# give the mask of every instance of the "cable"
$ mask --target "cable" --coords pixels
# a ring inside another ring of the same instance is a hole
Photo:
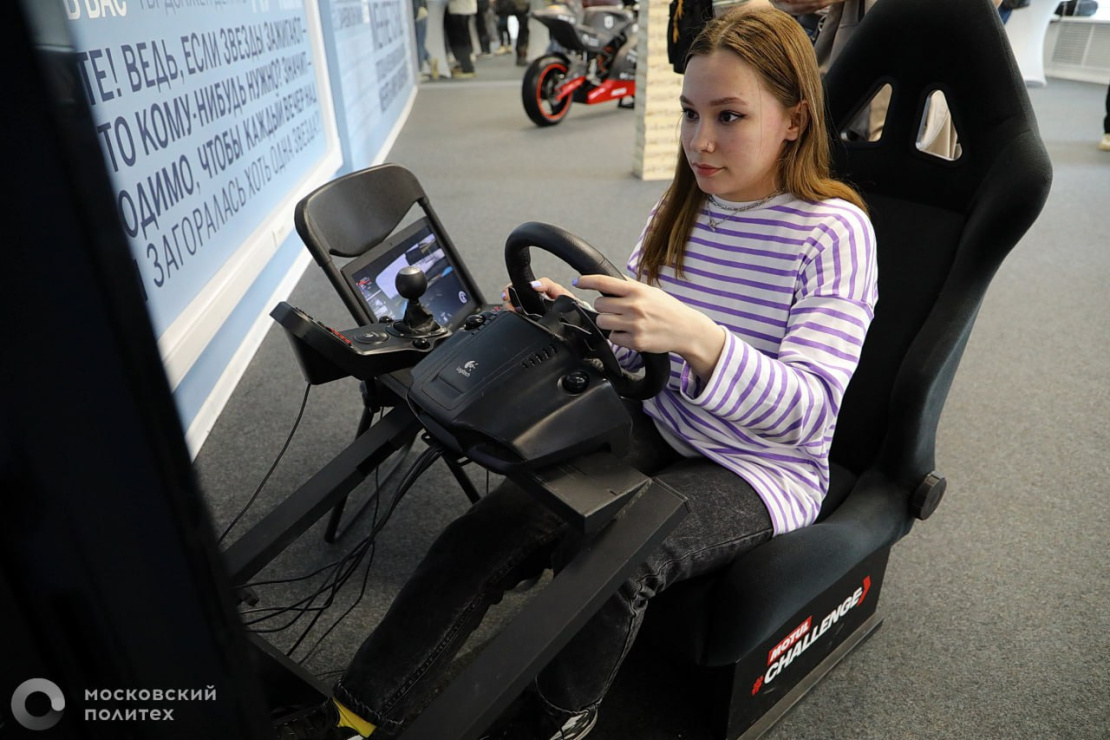
[[[244,623],[253,633],[260,634],[278,632],[289,629],[307,614],[313,613],[313,617],[292,646],[285,652],[288,657],[299,647],[325,610],[333,604],[336,596],[369,555],[359,596],[316,641],[300,662],[304,662],[315,653],[324,640],[334,629],[361,601],[365,594],[377,536],[387,524],[402,499],[415,482],[443,453],[443,449],[433,443],[417,458],[399,483],[383,518],[379,521],[381,490],[375,491],[375,510],[370,533],[352,547],[348,554],[306,576],[277,580],[272,583],[290,582],[307,579],[330,569],[328,577],[315,591],[288,606],[246,610],[240,614],[266,613]],[[282,626],[269,628],[251,627],[290,613],[295,615]],[[322,603],[315,602],[326,594]],[[259,585],[270,582],[259,582],[251,585]]]
[[[286,628],[310,610],[316,612],[312,620],[292,647],[285,654],[290,657],[315,624],[325,609],[331,606],[336,595],[350,577],[358,568],[367,551],[373,552],[377,534],[385,527],[401,500],[418,478],[443,454],[443,450],[437,446],[432,446],[423,452],[406,474],[392,500],[385,516],[380,523],[375,523],[370,534],[360,542],[348,557],[356,556],[352,565],[342,577],[337,579],[325,603],[318,607],[310,606],[305,608]],[[321,639],[331,632],[363,598],[369,571],[369,563],[360,596],[345,613],[338,618]],[[325,589],[321,589],[309,599],[310,605]]]
[[[234,527],[252,506],[284,455],[300,423],[307,404],[308,397],[312,387],[311,383],[307,382],[299,411],[285,442],[271,466],[263,478],[247,503],[219,537],[218,544],[222,542]]]
[[[245,622],[246,627],[291,611],[299,611],[298,616],[288,624],[278,628],[255,631],[260,632],[274,632],[287,629],[308,611],[314,610],[318,611],[330,605],[330,599],[321,607],[309,606],[327,589],[332,577],[344,563],[357,556],[355,565],[357,569],[357,560],[361,558],[359,550],[365,540],[353,546],[352,551],[308,574],[294,577],[264,581],[248,582],[245,587],[255,587],[265,585],[288,584],[312,578],[328,570],[333,572],[316,591],[291,605],[243,610],[239,612],[241,616],[252,614],[270,612],[265,616]],[[382,484],[380,479],[381,465],[374,468],[375,482],[375,489],[371,497],[375,504],[375,513],[377,510],[377,503],[380,497]],[[400,459],[386,477],[387,482],[399,466]],[[336,582],[343,582],[346,577],[339,577]],[[380,416],[385,416],[382,410]],[[333,586],[333,596],[336,591]],[[303,603],[309,605],[302,607]]]
[[[369,574],[369,570],[376,549],[377,515],[379,510],[381,486],[378,477],[380,466],[376,466],[375,473],[374,516],[372,521],[371,534],[365,541],[369,543],[356,548],[353,552],[360,551],[347,575],[337,582],[325,603],[324,608],[330,607],[339,590],[346,584],[347,578],[356,571],[368,550],[369,556],[359,598],[340,616],[301,660],[303,664],[319,646],[320,642],[330,633],[339,622],[349,614],[361,599],[364,593]],[[286,652],[287,657],[291,657],[315,625],[324,612],[322,608],[314,616],[307,627],[302,632],[300,636]],[[394,499],[398,498],[403,492],[395,494]]]
[[[412,448],[411,441],[406,448],[395,453],[395,458],[391,466],[384,476],[384,483],[381,478],[381,464],[374,468],[375,481],[374,490],[351,519],[350,523],[337,536],[336,541],[341,538],[353,527],[354,523],[371,504],[377,506],[377,501],[382,484],[390,482],[404,462]],[[286,585],[312,578],[342,562],[348,555],[344,556],[320,567],[313,572],[301,575],[267,580],[251,581],[243,584],[242,588],[254,588],[270,585]],[[240,615],[259,612],[266,610],[266,608],[240,611]],[[384,409],[379,416],[384,418]]]
[[[305,664],[319,648],[328,635],[347,617],[362,600],[365,594],[370,571],[376,550],[376,537],[371,545],[359,595],[355,601],[348,607],[316,641],[304,656],[298,661],[301,665]],[[372,531],[376,528],[380,505],[380,497],[375,497],[374,510],[372,520]],[[295,650],[296,646],[289,651]]]

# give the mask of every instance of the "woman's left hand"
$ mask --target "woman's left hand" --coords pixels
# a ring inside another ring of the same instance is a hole
[[[673,352],[683,357],[699,377],[705,378],[710,375],[718,360],[724,343],[724,330],[704,314],[688,306],[659,288],[635,281],[596,275],[584,275],[575,280],[574,287],[595,290],[604,294],[592,304],[598,313],[597,326],[610,332],[610,339],[614,344],[641,352],[657,353]]]
[[[575,298],[574,294],[561,285],[545,277],[531,281],[530,287],[538,293],[549,300],[553,301],[563,295]],[[501,294],[501,298],[506,309],[515,312],[516,308],[510,301],[510,291],[513,287],[512,283],[507,283]]]

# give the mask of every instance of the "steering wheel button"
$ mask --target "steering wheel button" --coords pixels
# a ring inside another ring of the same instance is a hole
[[[576,395],[585,391],[589,384],[589,379],[586,373],[580,371],[576,371],[567,374],[562,378],[561,383],[563,389],[572,394]]]

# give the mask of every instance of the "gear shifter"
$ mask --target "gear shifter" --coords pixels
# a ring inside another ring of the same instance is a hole
[[[394,327],[401,336],[426,336],[434,333],[441,328],[432,315],[420,302],[420,298],[425,292],[427,288],[427,279],[422,270],[414,266],[406,266],[399,271],[396,278],[396,287],[399,294],[408,300],[402,320],[394,323]]]

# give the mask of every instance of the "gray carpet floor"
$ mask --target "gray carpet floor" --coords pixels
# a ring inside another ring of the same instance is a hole
[[[1097,151],[1105,87],[1052,79],[1047,87],[1029,90],[1056,171],[1053,191],[1043,215],[999,272],[989,293],[948,401],[939,434],[938,465],[950,484],[939,511],[895,547],[879,604],[884,626],[832,672],[766,737],[775,738],[1110,738],[1110,426],[1110,321],[1110,251],[1107,247],[1110,154]],[[488,298],[497,297],[505,281],[502,248],[505,236],[519,223],[535,219],[565,226],[617,260],[624,260],[664,184],[638,181],[630,174],[636,115],[613,104],[575,107],[560,126],[539,130],[526,119],[520,104],[520,71],[504,57],[479,61],[476,80],[425,82],[388,160],[408,166],[421,181]],[[197,472],[219,531],[231,522],[263,478],[292,428],[305,386],[282,332],[272,328],[196,460]],[[358,572],[292,653],[309,671],[329,681],[338,674],[437,532],[468,504],[442,463],[436,463],[403,500],[378,539],[369,568]],[[602,710],[597,740],[708,740],[699,693],[682,666],[666,665],[643,649],[634,652]],[[351,441],[361,409],[357,383],[348,379],[312,389],[302,423],[278,466],[226,545]],[[323,543],[321,522],[273,561],[257,580],[281,580],[312,572],[348,552],[370,530],[373,511],[367,511],[336,546]],[[348,327],[347,313],[319,270],[311,266],[289,300],[328,323]],[[285,606],[318,588],[319,578],[257,587],[263,609]],[[285,650],[294,648],[308,619],[276,631],[291,619],[287,613],[252,625]],[[485,642],[529,595],[521,593],[499,606],[470,645]],[[567,268],[541,261],[536,273],[568,280]],[[355,492],[353,506],[374,488],[370,481]],[[245,612],[244,621],[256,620],[273,612]]]

